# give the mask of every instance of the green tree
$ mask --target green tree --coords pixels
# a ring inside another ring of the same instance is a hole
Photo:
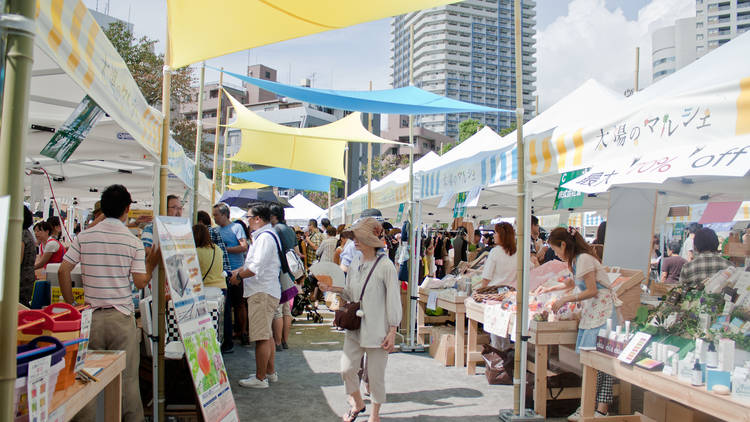
[[[320,207],[327,210],[328,206],[328,192],[310,191],[303,191],[303,196]],[[332,177],[330,186],[331,196],[331,205],[334,205],[344,199],[342,196],[338,195],[339,191],[343,192],[344,184],[343,180],[333,179]]]
[[[378,180],[386,176],[399,168],[405,168],[409,165],[408,156],[404,155],[390,154],[386,154],[372,158],[372,176],[373,180]]]
[[[104,31],[110,41],[123,59],[148,104],[155,107],[161,102],[163,76],[164,54],[155,54],[155,45],[158,41],[144,36],[137,39],[124,22],[116,21],[107,26]],[[191,101],[193,93],[192,85],[195,81],[192,67],[183,67],[173,72],[171,82],[171,100],[174,105]],[[195,149],[196,123],[182,118],[171,119],[170,126],[173,136],[178,143],[185,149],[188,156],[192,156]],[[209,157],[201,156],[201,163]]]
[[[516,130],[516,123],[514,120],[513,122],[510,126],[499,131],[499,135],[503,137],[511,133]]]
[[[453,147],[458,144],[448,143],[447,144],[443,144],[440,151],[440,155],[442,155],[444,154],[453,148]]]
[[[479,131],[483,126],[478,120],[472,119],[467,119],[459,123],[459,138],[457,144],[462,142],[470,137]]]
[[[154,48],[157,41],[144,36],[137,40],[125,23],[117,21],[110,24],[104,31],[112,44],[123,59],[149,105],[153,106],[161,101],[164,59],[164,54],[156,54]],[[193,70],[189,67],[184,67],[172,73],[171,94],[172,102],[181,103],[189,101],[192,95],[191,86],[194,81]]]

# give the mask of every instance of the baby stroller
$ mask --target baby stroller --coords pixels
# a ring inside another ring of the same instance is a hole
[[[319,323],[323,322],[323,317],[318,312],[311,297],[317,286],[318,282],[316,278],[310,273],[304,280],[302,287],[302,291],[295,296],[291,313],[293,317],[297,317],[305,313],[307,321],[311,320],[315,323]]]

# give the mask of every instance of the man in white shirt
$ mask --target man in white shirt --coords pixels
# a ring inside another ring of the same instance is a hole
[[[279,278],[281,267],[278,248],[281,243],[270,223],[270,209],[264,205],[255,205],[248,211],[248,224],[252,232],[253,242],[249,248],[244,265],[232,273],[231,283],[236,285],[242,282],[244,293],[248,306],[249,336],[251,341],[255,341],[256,372],[239,381],[240,386],[250,388],[268,388],[270,382],[278,382],[278,375],[274,368],[275,348],[272,332],[272,323],[281,295],[281,288]]]

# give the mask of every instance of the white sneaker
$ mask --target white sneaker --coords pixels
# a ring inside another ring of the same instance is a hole
[[[570,422],[578,422],[581,416],[581,407],[579,406],[574,413],[567,417],[567,420]]]
[[[603,413],[597,410],[596,409],[594,416],[596,418],[600,418],[607,417],[610,415],[607,413]]]
[[[269,387],[268,379],[260,380],[253,374],[249,377],[245,379],[239,380],[239,386],[247,388],[258,388],[260,389]]]
[[[269,382],[274,383],[278,382],[279,379],[278,372],[274,372],[273,374],[267,374],[266,378]],[[254,374],[250,374],[248,378],[257,378],[256,373],[252,373]]]

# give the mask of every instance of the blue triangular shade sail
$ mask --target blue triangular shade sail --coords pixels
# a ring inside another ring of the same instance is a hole
[[[246,180],[283,188],[328,192],[330,188],[330,177],[316,174],[281,168],[269,168],[261,170],[247,172],[233,173],[230,175]]]
[[[422,114],[437,114],[467,112],[513,113],[514,111],[494,108],[463,102],[438,95],[412,86],[387,90],[365,91],[347,91],[331,90],[292,86],[242,75],[224,70],[223,72],[244,81],[281,96],[288,97],[310,103],[338,109],[374,113],[415,115]],[[211,68],[220,71],[221,69]]]

